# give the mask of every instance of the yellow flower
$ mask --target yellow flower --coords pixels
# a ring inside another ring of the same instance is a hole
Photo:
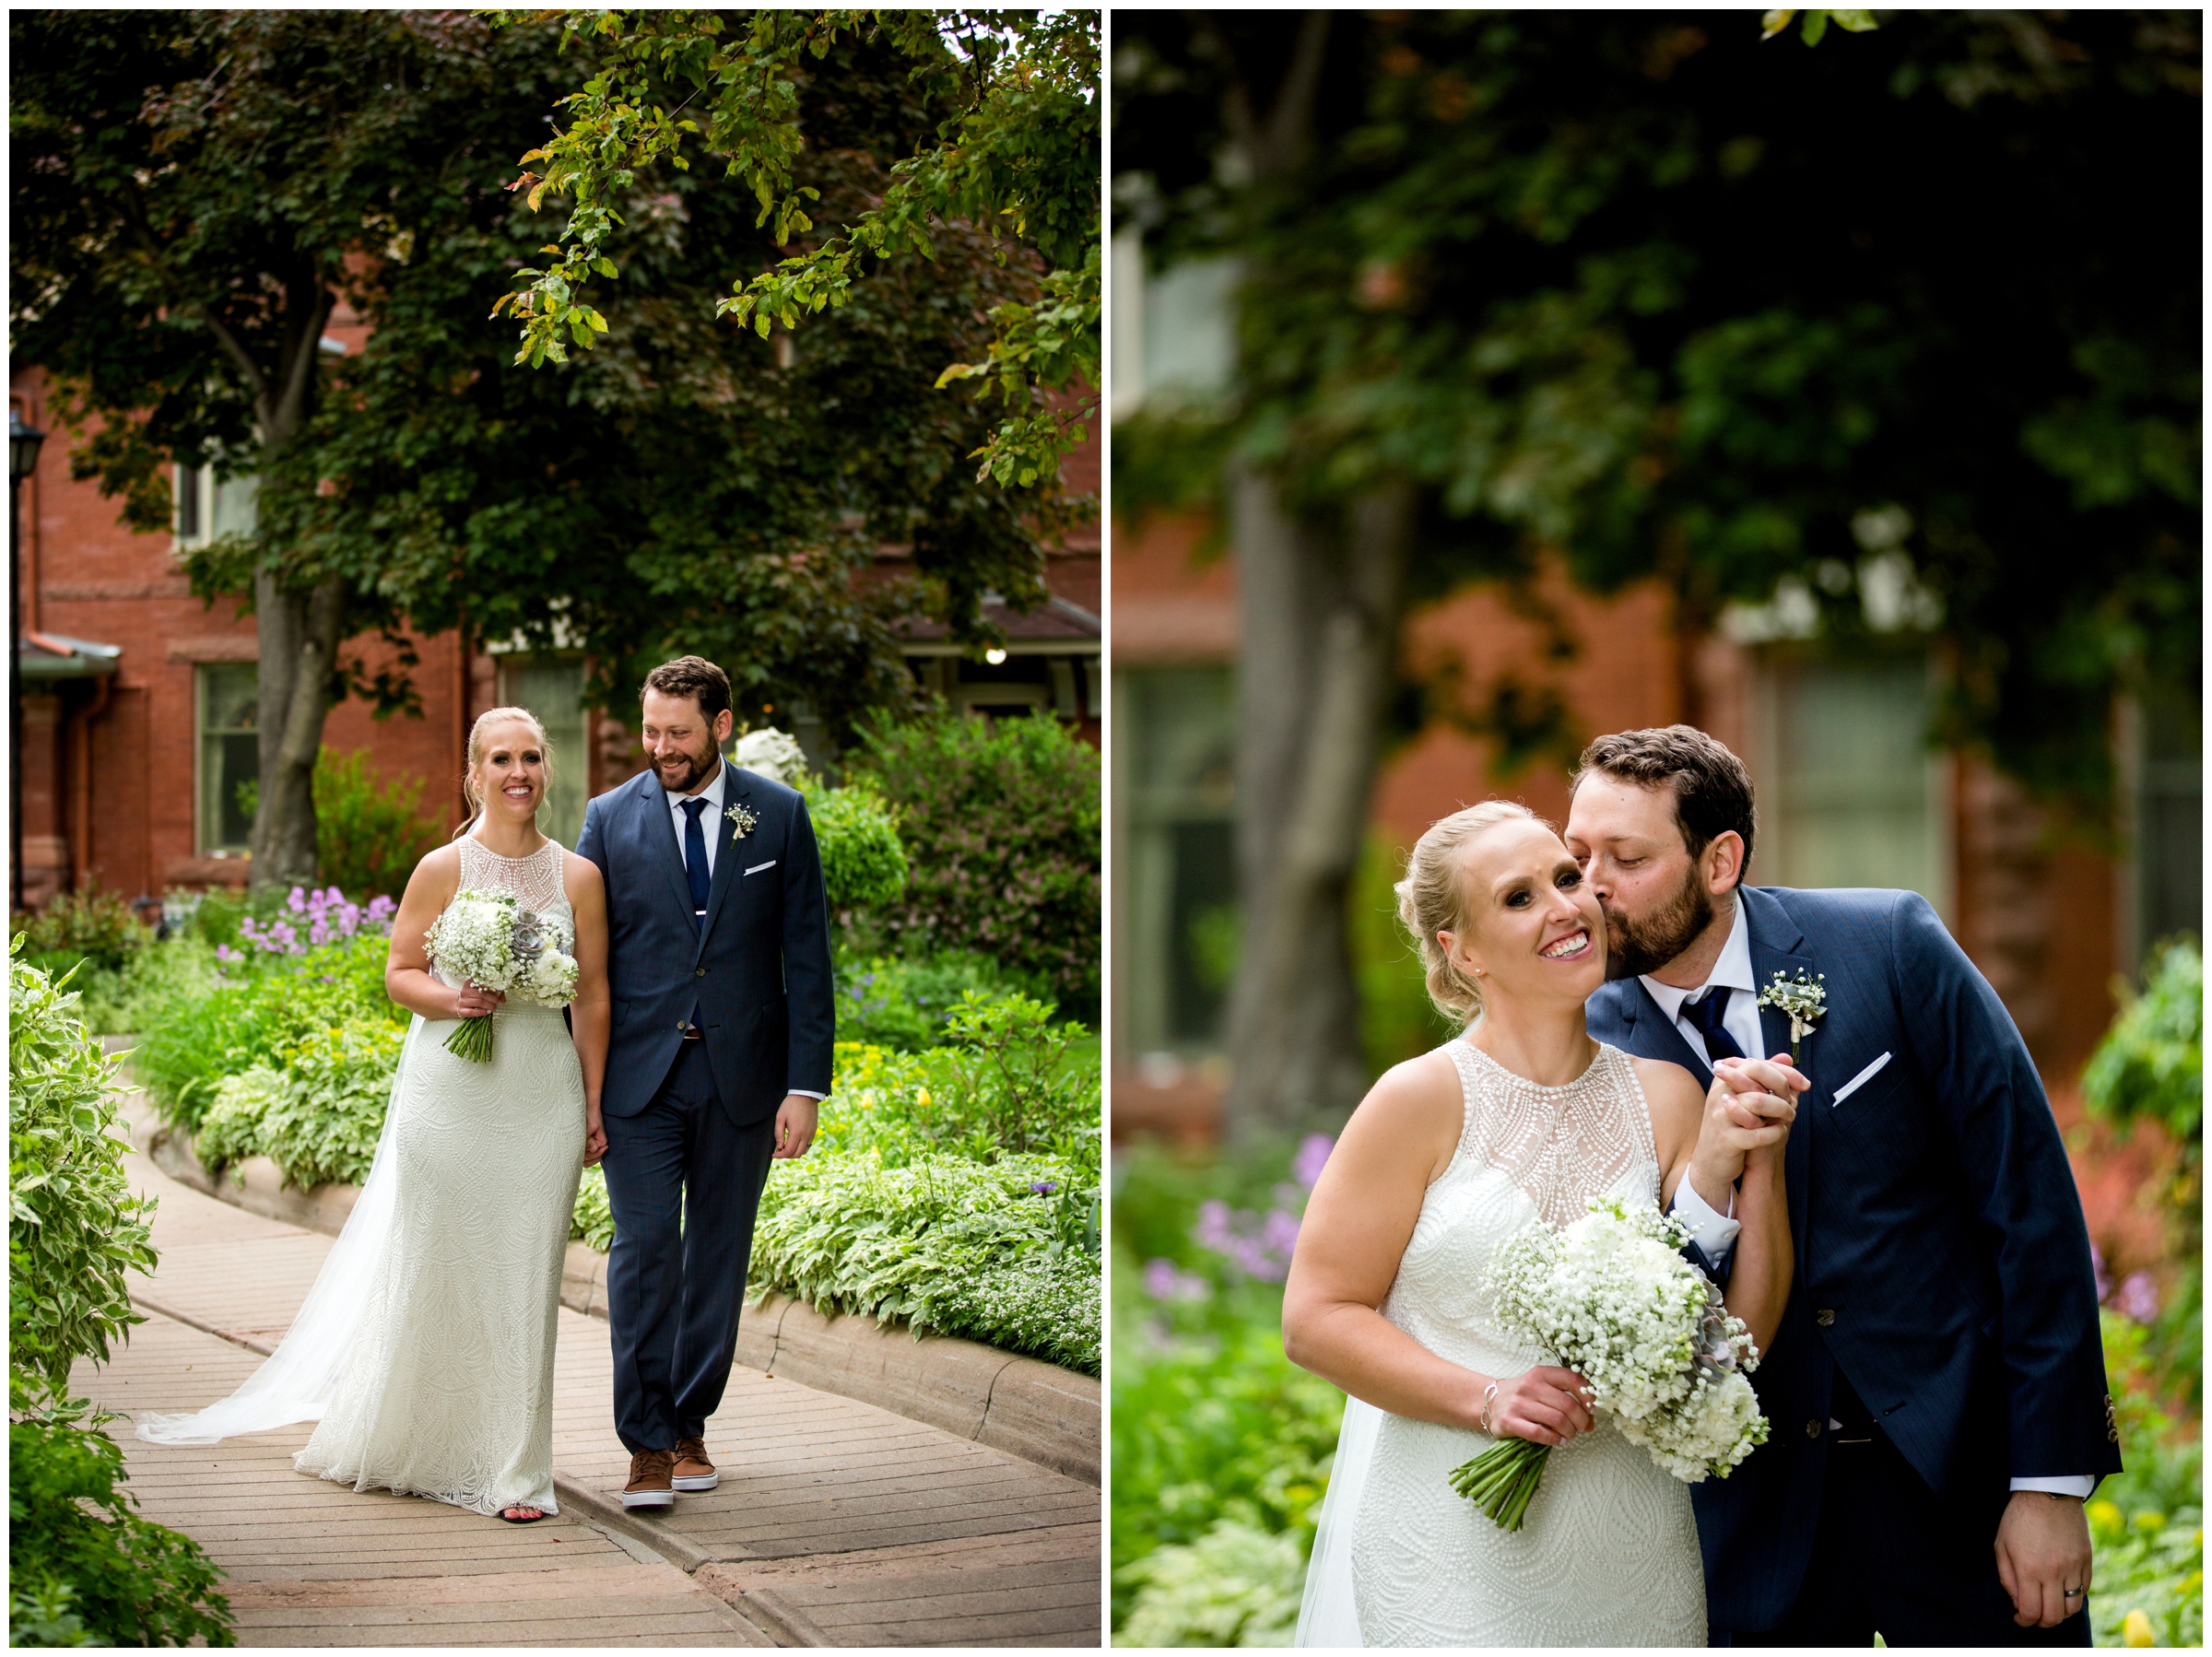
[[[2153,1532],[2162,1529],[2168,1522],[2164,1513],[2153,1510],[2136,1514],[2133,1522],[2135,1527],[2140,1531]]]
[[[2087,1516],[2093,1529],[2101,1532],[2118,1532],[2124,1528],[2124,1521],[2121,1510],[2115,1503],[2106,1498],[2097,1498],[2087,1503]]]
[[[2147,1616],[2140,1608],[2129,1610],[2124,1623],[2123,1633],[2123,1643],[2129,1647],[2152,1647],[2158,1643]]]

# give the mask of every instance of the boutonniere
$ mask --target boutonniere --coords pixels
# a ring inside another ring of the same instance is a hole
[[[742,805],[733,805],[727,808],[725,814],[731,825],[731,838],[734,843],[748,836],[758,827],[758,819],[752,812]]]
[[[1787,1016],[1790,1021],[1791,1053],[1793,1064],[1797,1060],[1800,1045],[1825,1013],[1824,973],[1810,978],[1801,970],[1794,981],[1788,980],[1777,970],[1771,983],[1758,995],[1759,1005],[1771,1005]]]

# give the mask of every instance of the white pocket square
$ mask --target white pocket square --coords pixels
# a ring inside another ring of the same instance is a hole
[[[743,871],[744,876],[749,876],[775,866],[776,860],[770,860],[761,864],[750,866]]]
[[[1890,1062],[1893,1053],[1887,1051],[1835,1092],[1830,1100],[1832,1108],[1870,1080]]]

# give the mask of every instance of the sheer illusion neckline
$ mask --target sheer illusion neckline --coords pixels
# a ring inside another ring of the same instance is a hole
[[[521,857],[514,857],[497,852],[485,844],[477,835],[472,831],[465,837],[481,854],[505,863],[517,864],[528,863],[543,856],[547,849],[559,845],[549,837],[543,837],[544,843],[536,850]]]
[[[1540,1084],[1520,1075],[1476,1045],[1468,1035],[1456,1039],[1466,1050],[1500,1076],[1524,1088],[1541,1094],[1566,1094],[1585,1089],[1605,1062],[1605,1045],[1593,1040],[1593,1051],[1588,1066],[1572,1080],[1565,1084],[1552,1085]]]

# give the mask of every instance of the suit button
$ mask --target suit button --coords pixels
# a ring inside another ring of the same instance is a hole
[[[686,1022],[679,1020],[677,1023],[675,1028],[680,1032],[684,1031],[687,1028]]]
[[[706,970],[702,967],[695,970],[695,976],[702,978],[706,975]]]
[[[1832,1309],[1818,1309],[1815,1315],[1816,1323],[1821,1327],[1829,1327],[1834,1325],[1836,1314]]]
[[[1805,1431],[1808,1440],[1818,1440],[1822,1430],[1822,1423],[1818,1418],[1807,1420],[1805,1425]]]

